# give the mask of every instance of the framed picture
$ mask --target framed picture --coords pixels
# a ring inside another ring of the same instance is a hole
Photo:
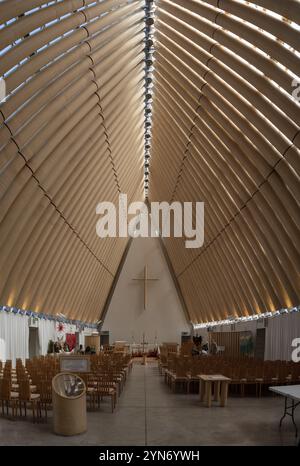
[[[90,372],[90,358],[89,356],[77,355],[72,355],[68,356],[62,355],[60,357],[60,371],[63,372],[68,372],[79,373]]]

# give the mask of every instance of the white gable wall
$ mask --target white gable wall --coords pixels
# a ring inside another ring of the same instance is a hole
[[[181,332],[189,332],[190,328],[186,318],[172,278],[158,239],[154,238],[137,238],[133,240],[113,295],[102,329],[110,331],[110,342],[112,343],[117,340],[125,340],[129,343],[141,343],[143,334],[145,331],[145,338],[148,343],[176,342],[181,343]],[[147,309],[144,311],[144,286],[143,281],[134,281],[133,278],[143,278],[144,265],[148,265],[148,278],[159,278],[159,281],[147,282]]]

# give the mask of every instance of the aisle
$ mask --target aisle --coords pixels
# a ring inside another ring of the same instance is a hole
[[[283,405],[283,400],[277,397],[256,398],[252,397],[231,397],[226,408],[220,408],[217,404],[209,409],[199,403],[198,395],[175,394],[170,392],[159,374],[157,364],[150,364],[146,366],[136,365],[128,389],[122,400],[120,414],[123,409],[133,409],[138,419],[139,426],[142,430],[142,420],[144,416],[144,445],[262,445],[295,445],[294,429],[289,420],[280,433],[278,429],[278,423],[282,413]],[[297,415],[298,425],[300,420],[300,411]],[[140,434],[138,428],[136,435]]]
[[[112,415],[109,401],[102,403],[100,412],[88,412],[88,431],[80,436],[70,437],[60,437],[53,434],[50,420],[45,424],[34,424],[29,421],[11,421],[0,417],[0,445],[121,445],[222,445],[282,445],[295,444],[294,432],[290,420],[287,420],[281,432],[277,429],[283,406],[283,401],[280,397],[254,398],[230,398],[226,409],[215,406],[209,409],[200,405],[198,395],[172,394],[163,382],[163,377],[159,376],[157,362],[143,366],[138,363],[134,365],[116,409]],[[300,411],[295,418],[299,424]]]

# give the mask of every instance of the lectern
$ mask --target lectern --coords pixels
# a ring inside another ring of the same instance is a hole
[[[80,434],[87,430],[86,401],[86,387],[84,382],[81,378],[74,374],[65,372],[57,375],[53,378],[52,383],[53,416],[53,428],[55,433],[59,435],[70,436]]]

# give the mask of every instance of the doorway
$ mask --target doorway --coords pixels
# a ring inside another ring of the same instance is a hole
[[[34,356],[35,357],[39,356],[39,341],[38,328],[29,327],[29,357],[31,360]]]
[[[256,333],[255,352],[254,356],[257,360],[258,359],[264,360],[265,346],[265,328],[259,328],[261,329],[257,329]]]
[[[109,344],[109,331],[103,331],[100,333],[100,337],[101,345],[104,346],[108,346]]]

